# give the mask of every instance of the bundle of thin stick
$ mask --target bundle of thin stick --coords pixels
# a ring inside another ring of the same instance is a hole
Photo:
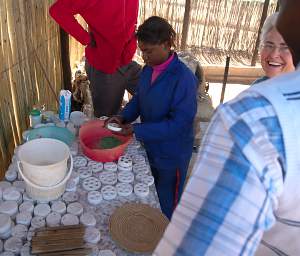
[[[35,234],[32,239],[31,244],[31,253],[35,255],[48,256],[59,256],[66,255],[78,256],[89,255],[92,249],[85,247],[84,237],[85,227],[82,225],[70,225],[72,226],[67,226],[51,227],[36,229]]]

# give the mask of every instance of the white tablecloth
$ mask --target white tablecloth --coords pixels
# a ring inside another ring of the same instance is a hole
[[[150,192],[148,196],[143,198],[136,196],[133,192],[130,196],[124,197],[118,196],[113,200],[109,201],[103,200],[99,205],[95,206],[88,203],[87,198],[87,194],[88,192],[83,189],[81,185],[82,180],[81,179],[78,185],[77,184],[76,194],[77,192],[79,197],[78,201],[82,204],[84,209],[83,213],[89,213],[93,214],[97,221],[95,227],[99,229],[101,233],[101,239],[99,243],[95,245],[90,244],[91,247],[93,247],[93,253],[90,255],[98,255],[98,250],[106,249],[110,249],[117,255],[137,255],[128,252],[119,247],[111,238],[109,232],[109,218],[116,209],[126,203],[130,202],[147,204],[151,206],[156,208],[160,208],[158,199],[154,185],[150,186]],[[145,151],[142,147],[137,147],[137,143],[133,146],[129,146],[125,152],[126,153],[143,155],[147,159]],[[17,170],[17,152],[13,158],[8,170]],[[76,146],[79,143],[76,141],[72,148],[73,155],[79,155],[84,156],[79,145],[76,153]],[[28,241],[24,241],[25,248],[29,244]],[[31,255],[26,253],[21,254],[24,255]],[[27,238],[30,240],[30,233]],[[76,169],[72,170],[76,172]],[[0,189],[1,187],[1,181],[0,183]],[[27,250],[24,248],[24,252]],[[3,239],[3,244],[5,241]],[[10,182],[13,184],[13,181]],[[48,204],[51,205],[51,202]],[[12,220],[15,222],[15,219]],[[136,182],[135,180],[133,184]],[[21,188],[18,189],[22,190]]]

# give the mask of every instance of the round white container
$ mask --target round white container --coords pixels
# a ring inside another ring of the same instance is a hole
[[[8,216],[10,215],[4,214],[0,214],[0,235],[2,238],[2,234],[3,235],[10,231],[12,226],[12,222],[10,217]]]
[[[20,166],[20,163],[18,163],[19,172],[26,184],[26,192],[32,199],[44,202],[55,200],[57,199],[65,192],[66,184],[72,173],[73,167],[73,160],[71,155],[70,154],[71,162],[70,169],[64,178],[61,182],[55,185],[51,186],[40,186],[34,183],[26,177],[22,170]]]
[[[18,156],[22,165],[24,175],[32,182],[39,186],[48,187],[55,185],[62,181],[66,175],[67,169],[67,162],[70,155],[70,151],[68,146],[64,143],[58,140],[54,139],[44,138],[36,139],[27,142],[21,146],[18,152]]]

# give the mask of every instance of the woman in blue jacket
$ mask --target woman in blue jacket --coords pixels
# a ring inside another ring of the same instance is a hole
[[[193,120],[197,110],[196,93],[197,79],[187,67],[178,59],[177,54],[171,49],[175,46],[174,42],[176,34],[173,28],[165,19],[156,16],[152,16],[140,25],[136,34],[139,48],[140,48],[145,65],[141,74],[137,92],[123,110],[120,116],[113,116],[108,122],[114,121],[122,125],[124,134],[135,133],[135,137],[144,144],[148,157],[163,213],[170,219],[182,193],[188,167],[192,152],[193,142],[194,138],[193,131]],[[139,117],[142,123],[129,124]]]

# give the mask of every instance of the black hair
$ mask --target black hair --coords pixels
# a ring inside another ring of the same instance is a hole
[[[169,43],[170,47],[175,47],[175,42],[176,32],[168,22],[167,20],[161,17],[155,16],[151,16],[151,17],[144,21],[144,23],[139,26],[137,31],[136,34],[137,40],[143,42],[151,44],[161,44],[165,42]]]

